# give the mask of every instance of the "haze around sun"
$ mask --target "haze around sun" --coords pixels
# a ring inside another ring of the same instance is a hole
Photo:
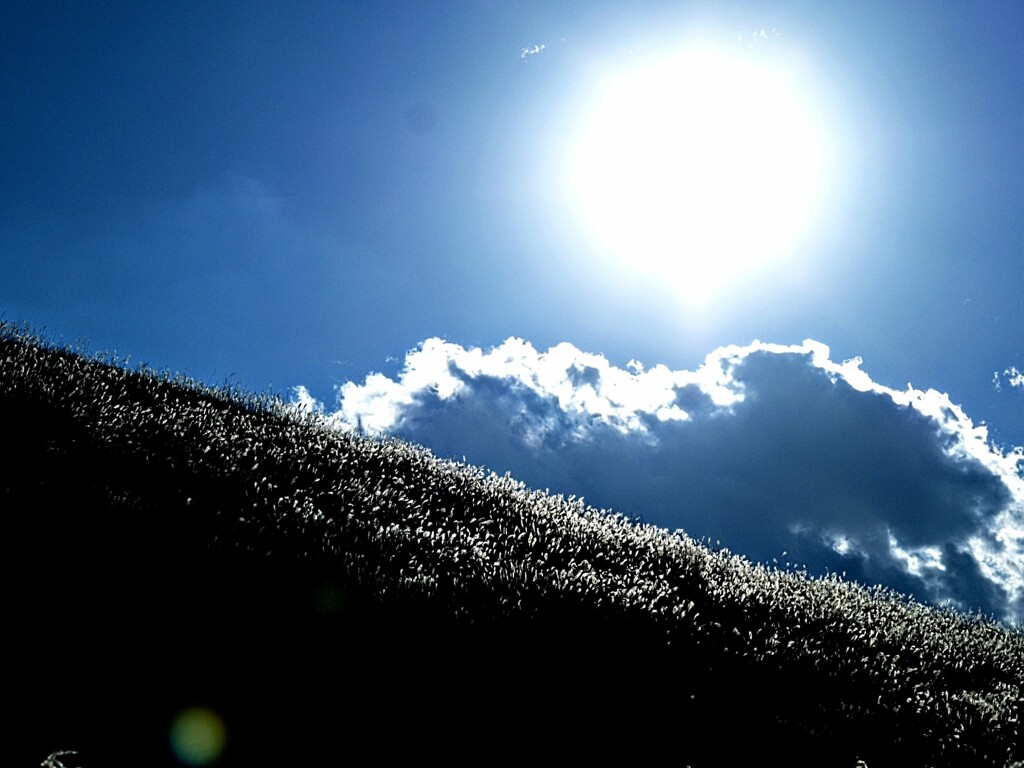
[[[774,270],[800,268],[794,261],[801,240],[822,208],[832,151],[821,100],[815,99],[805,65],[740,47],[732,48],[693,41],[673,50],[637,59],[629,66],[595,74],[593,96],[581,110],[580,128],[570,137],[565,176],[581,230],[614,269],[640,273],[668,283],[683,302],[700,305],[733,282],[768,276]]]

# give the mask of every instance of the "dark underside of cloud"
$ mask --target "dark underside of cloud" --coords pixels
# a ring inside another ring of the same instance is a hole
[[[962,449],[968,433],[951,412],[940,418],[893,396],[891,389],[858,387],[822,364],[808,348],[750,348],[716,360],[727,373],[727,388],[738,397],[724,405],[704,380],[676,378],[659,408],[629,408],[629,424],[598,407],[567,404],[565,392],[593,394],[589,402],[615,402],[606,378],[628,376],[637,384],[646,376],[577,361],[561,368],[560,390],[539,383],[544,354],[528,361],[529,375],[516,374],[514,361],[492,371],[463,362],[455,345],[445,345],[441,386],[403,381],[405,400],[393,406],[386,432],[429,447],[434,453],[509,473],[533,487],[584,497],[588,503],[715,543],[757,561],[806,567],[810,573],[844,572],[849,579],[885,585],[918,598],[1003,617],[1022,617],[1018,571],[1001,569],[1020,541],[1002,535],[1010,520],[1020,521],[1020,491],[983,458]],[[372,386],[342,389],[342,407],[350,423],[358,412],[356,392]],[[686,416],[666,419],[667,411]]]

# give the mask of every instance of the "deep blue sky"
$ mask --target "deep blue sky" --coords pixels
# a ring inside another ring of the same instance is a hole
[[[48,336],[220,384],[228,378],[251,389],[289,394],[299,385],[333,409],[337,387],[379,371],[397,378],[407,352],[433,336],[484,350],[517,336],[542,351],[565,341],[622,369],[631,360],[693,372],[714,349],[730,344],[823,342],[836,363],[856,356],[879,386],[943,392],[1004,451],[1024,444],[1024,386],[1013,383],[1024,362],[1024,5],[1018,2],[757,2],[573,2],[67,3],[14,1],[0,11],[0,317],[28,323]],[[612,267],[597,254],[565,193],[563,158],[600,79],[695,38],[739,55],[751,48],[800,63],[836,154],[822,204],[789,266],[733,286],[699,309],[688,309],[664,281]]]

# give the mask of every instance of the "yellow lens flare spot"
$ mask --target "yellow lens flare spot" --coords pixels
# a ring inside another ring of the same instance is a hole
[[[215,711],[202,707],[194,707],[183,710],[175,717],[170,726],[169,739],[172,752],[182,764],[190,766],[208,766],[219,758],[225,748],[227,740],[227,732],[223,720]]]
[[[824,170],[825,146],[814,107],[791,72],[771,66],[751,52],[725,53],[706,48],[696,48],[647,62],[604,82],[571,149],[568,177],[586,231],[613,261],[629,271],[642,271],[670,283],[682,298],[696,305],[732,281],[775,262],[792,250],[812,215]]]

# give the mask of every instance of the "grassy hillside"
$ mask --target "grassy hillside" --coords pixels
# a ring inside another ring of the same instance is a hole
[[[78,750],[60,759],[68,766],[176,765],[168,745],[168,726],[185,707],[204,705],[223,717],[228,739],[216,765],[344,765],[355,759],[441,758],[449,761],[627,759],[634,763],[668,754],[678,766],[741,766],[777,762],[790,766],[1009,766],[1024,759],[1020,725],[1024,688],[1024,633],[992,621],[929,608],[882,590],[759,567],[688,538],[526,487],[507,476],[441,460],[415,445],[336,433],[312,416],[299,416],[272,398],[224,390],[51,346],[10,324],[0,326],[0,415],[7,455],[0,469],[0,505],[5,523],[7,674],[7,765],[37,765],[56,750]]]

